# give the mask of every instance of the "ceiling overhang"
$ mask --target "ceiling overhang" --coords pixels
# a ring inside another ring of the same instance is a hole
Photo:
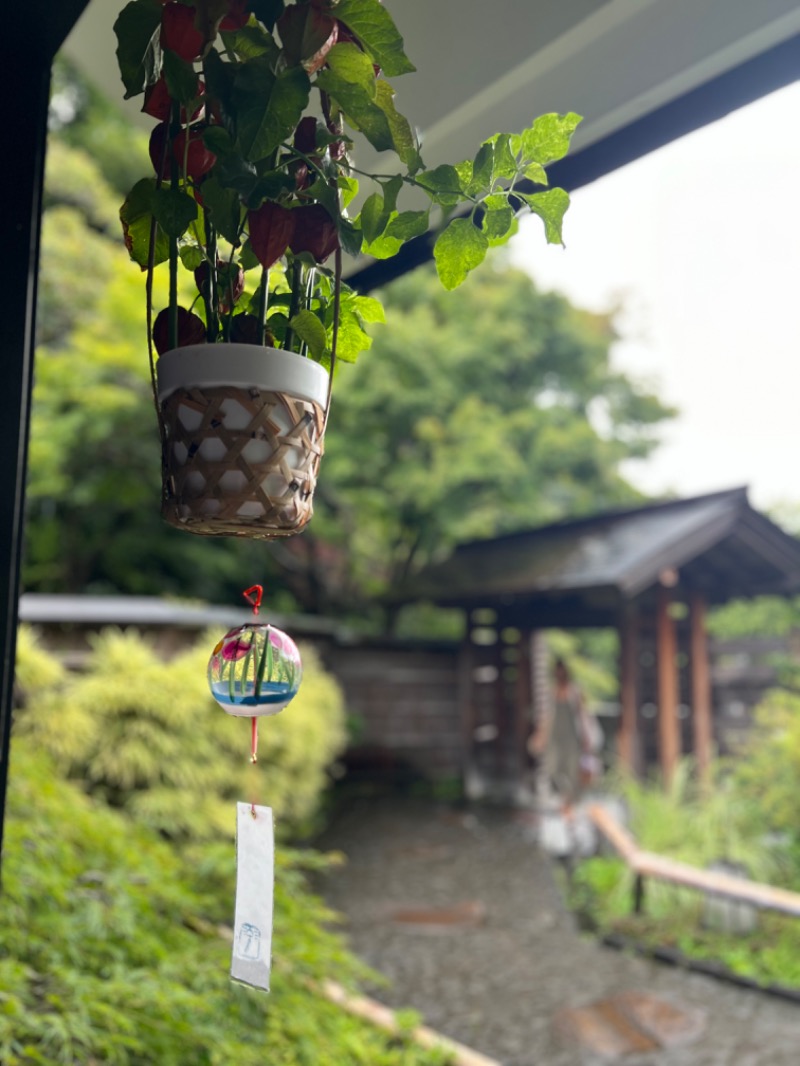
[[[481,140],[496,132],[521,130],[540,113],[574,111],[584,116],[568,158],[550,169],[552,181],[572,190],[795,79],[800,71],[800,2],[790,0],[706,0],[701,6],[694,0],[538,0],[524,5],[515,0],[495,0],[490,9],[458,0],[404,0],[391,10],[418,72],[397,80],[398,107],[417,124],[427,167],[472,157]],[[63,47],[97,85],[139,121],[139,101],[123,101],[116,64],[113,28],[121,0],[91,0]],[[356,265],[350,282],[369,289],[428,260],[432,242],[424,237],[412,243],[394,260]],[[369,152],[360,150],[359,165],[370,170]]]

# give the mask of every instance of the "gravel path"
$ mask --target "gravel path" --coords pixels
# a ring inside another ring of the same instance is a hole
[[[341,810],[319,845],[345,852],[349,862],[326,875],[322,891],[330,904],[345,915],[352,946],[358,954],[392,982],[371,992],[385,1004],[418,1010],[432,1027],[501,1061],[506,1066],[593,1066],[610,1060],[580,1047],[553,1023],[558,1012],[626,992],[646,992],[676,1006],[705,1013],[705,1033],[689,1045],[626,1055],[623,1062],[633,1066],[796,1066],[800,1060],[800,1006],[608,949],[579,934],[559,895],[550,861],[532,842],[530,829],[508,814],[484,809],[466,813],[415,801],[369,799]],[[397,911],[458,906],[473,924],[438,928],[396,922]]]

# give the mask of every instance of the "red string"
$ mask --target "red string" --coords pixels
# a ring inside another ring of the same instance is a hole
[[[243,596],[248,603],[252,606],[254,615],[258,614],[261,605],[263,594],[263,587],[260,585],[254,585],[243,591]]]

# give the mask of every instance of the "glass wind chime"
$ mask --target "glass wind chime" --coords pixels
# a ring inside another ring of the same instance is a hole
[[[214,648],[208,666],[208,681],[212,696],[225,712],[234,716],[251,718],[251,763],[257,762],[258,717],[274,715],[284,709],[297,693],[302,678],[302,666],[299,651],[291,638],[275,626],[255,621],[231,629]],[[237,806],[237,886],[231,973],[233,979],[268,990],[270,975],[274,869],[274,828],[271,808],[241,801]],[[243,593],[257,618],[263,595],[263,586],[254,585]]]

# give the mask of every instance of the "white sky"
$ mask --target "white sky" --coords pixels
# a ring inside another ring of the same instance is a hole
[[[682,415],[662,432],[663,445],[648,461],[629,464],[625,474],[644,491],[688,495],[748,484],[752,504],[761,508],[800,503],[800,141],[796,134],[800,112],[800,83],[796,83],[575,192],[565,223],[566,250],[544,246],[538,219],[526,219],[511,251],[515,262],[528,268],[542,288],[562,291],[577,305],[602,310],[621,300],[625,309],[618,322],[623,338],[612,353],[616,366],[655,385],[661,398],[679,408]]]

